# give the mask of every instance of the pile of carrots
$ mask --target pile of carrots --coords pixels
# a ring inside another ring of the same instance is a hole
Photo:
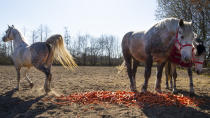
[[[138,106],[141,108],[147,106],[149,107],[154,106],[176,106],[180,107],[185,106],[198,106],[205,103],[205,101],[201,99],[196,98],[192,98],[185,96],[180,96],[169,93],[153,93],[149,92],[145,93],[138,93],[138,94],[133,92],[119,91],[114,92],[110,91],[91,91],[93,92],[76,93],[65,96],[56,97],[48,99],[50,101],[55,104],[64,105],[71,105],[72,103],[83,104],[85,105],[90,104],[122,104],[128,106]]]

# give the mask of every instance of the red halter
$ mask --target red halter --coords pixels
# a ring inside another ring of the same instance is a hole
[[[191,67],[192,65],[192,63],[201,64],[203,64],[203,62],[197,61],[195,57],[194,50],[194,49],[193,45],[191,44],[187,44],[183,45],[179,42],[178,37],[178,33],[179,29],[178,27],[176,34],[176,41],[169,57],[170,61],[172,61],[172,62],[180,65],[186,67]],[[181,60],[181,54],[180,52],[183,47],[187,47],[185,46],[191,46],[193,47],[192,50],[192,58],[193,56],[192,62],[188,63],[186,63],[182,61]],[[175,45],[177,44],[176,43],[181,47],[179,48],[178,49]]]
[[[179,27],[176,32],[176,42],[180,47],[180,49],[178,50],[180,50],[184,47],[190,46],[193,47],[192,44],[188,44],[182,45],[178,39],[178,37]]]
[[[195,58],[194,49],[193,47],[193,54],[192,52],[193,56],[193,61],[192,59],[193,63],[198,64],[202,64],[204,63],[200,61]]]

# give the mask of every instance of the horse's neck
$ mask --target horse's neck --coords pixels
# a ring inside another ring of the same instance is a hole
[[[14,37],[13,43],[14,49],[16,49],[21,46],[21,47],[25,47],[29,45],[24,41],[24,39],[19,32],[17,32]]]

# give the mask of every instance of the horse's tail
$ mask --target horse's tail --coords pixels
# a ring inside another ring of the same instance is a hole
[[[127,52],[128,50],[128,40],[131,36],[133,33],[133,31],[129,31],[131,32],[127,32],[123,37],[121,45],[123,53],[124,54],[125,53],[129,53]],[[122,64],[116,67],[118,71],[117,73],[120,74],[123,70],[124,69],[126,64],[125,61],[125,59]]]
[[[70,69],[74,69],[72,68],[77,67],[77,65],[74,60],[72,56],[64,46],[64,41],[61,35],[57,34],[55,35],[54,35],[50,37],[46,40],[46,43],[50,45],[54,56],[55,60],[61,63],[65,68]]]
[[[117,74],[119,74],[124,70],[125,66],[125,59],[122,64],[116,67],[118,71]]]

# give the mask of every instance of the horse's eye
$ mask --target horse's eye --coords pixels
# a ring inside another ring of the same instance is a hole
[[[181,36],[181,39],[184,39],[184,36]]]

